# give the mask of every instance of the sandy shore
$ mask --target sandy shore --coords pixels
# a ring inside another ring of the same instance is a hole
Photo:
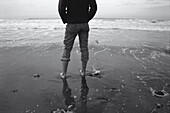
[[[49,113],[53,110],[60,109],[67,109],[66,99],[69,102],[73,100],[76,107],[76,113],[83,113],[82,109],[88,113],[168,113],[170,108],[170,95],[160,98],[153,95],[153,91],[160,91],[164,90],[168,94],[170,93],[170,56],[168,48],[164,47],[168,39],[169,32],[163,33],[144,31],[120,30],[112,30],[99,32],[95,30],[91,32],[91,38],[89,43],[90,59],[87,68],[88,71],[93,71],[93,68],[100,70],[101,77],[95,76],[86,76],[84,83],[79,73],[81,65],[80,58],[80,54],[77,42],[76,42],[71,56],[71,60],[69,64],[68,75],[67,81],[62,81],[60,77],[58,76],[61,71],[61,63],[60,59],[62,51],[62,46],[55,44],[36,46],[5,47],[0,48],[0,113]]]

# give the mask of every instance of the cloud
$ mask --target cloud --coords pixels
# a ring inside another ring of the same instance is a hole
[[[0,0],[0,9],[1,15],[0,13],[0,18],[32,18],[37,17],[35,18],[42,17],[54,17],[58,16],[57,10],[57,6],[58,0]]]
[[[116,18],[123,17],[137,17],[135,18],[142,17],[146,17],[154,15],[156,18],[157,14],[159,16],[163,16],[163,14],[164,14],[164,18],[167,14],[167,13],[161,13],[161,11],[165,11],[168,12],[168,10],[170,6],[170,0],[106,0],[96,0],[98,7],[97,15],[94,17],[112,17]],[[58,2],[58,0],[0,0],[0,18],[5,17],[3,18],[23,17],[32,18],[37,17],[45,17],[43,18],[50,17],[59,17],[57,10]]]
[[[154,5],[159,6],[165,6],[170,5],[170,0],[147,0],[146,3],[147,4],[153,5],[156,6]]]

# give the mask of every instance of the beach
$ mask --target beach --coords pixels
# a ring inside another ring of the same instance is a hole
[[[87,72],[92,72],[96,70],[100,72],[98,75],[86,75],[85,80],[81,78],[80,73],[81,65],[79,44],[78,37],[75,41],[74,47],[71,54],[71,60],[68,69],[67,81],[62,80],[59,75],[61,71],[61,56],[63,48],[63,42],[65,27],[59,20],[38,20],[6,21],[2,20],[0,24],[0,105],[0,113],[49,113],[55,110],[67,109],[66,101],[67,99],[74,100],[75,108],[76,113],[157,113],[169,113],[170,107],[170,42],[170,24],[154,23],[149,24],[145,22],[140,23],[128,24],[122,28],[123,24],[117,27],[112,27],[113,25],[117,26],[116,22],[114,21],[111,26],[103,27],[111,21],[99,20],[90,23],[89,44],[89,48],[90,58],[87,67]],[[95,25],[99,22],[98,26]]]

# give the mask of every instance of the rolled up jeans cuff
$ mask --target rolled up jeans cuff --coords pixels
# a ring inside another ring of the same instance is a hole
[[[61,58],[61,61],[70,61],[70,58]]]

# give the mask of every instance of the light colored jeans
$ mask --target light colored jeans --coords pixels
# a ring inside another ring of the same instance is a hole
[[[70,54],[73,47],[74,41],[77,35],[79,36],[80,49],[81,53],[81,61],[88,61],[89,57],[88,46],[88,41],[89,27],[88,23],[83,23],[79,24],[67,24],[66,27],[65,35],[63,43],[64,43],[64,50],[62,56],[61,61],[70,61]]]

